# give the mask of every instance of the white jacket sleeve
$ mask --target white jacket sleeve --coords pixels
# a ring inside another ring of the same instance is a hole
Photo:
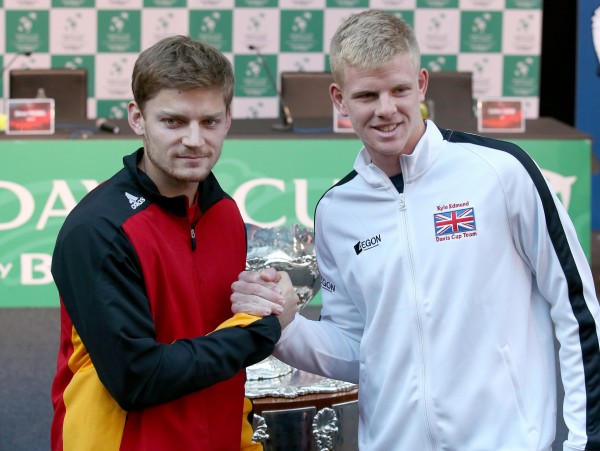
[[[319,213],[325,207],[322,202],[317,210],[317,223],[322,225],[316,228],[315,233],[317,260],[323,288],[321,290],[323,304],[320,321],[311,321],[298,315],[292,323],[283,331],[282,336],[276,347],[274,355],[281,360],[297,368],[334,379],[358,383],[359,375],[360,342],[364,328],[364,318],[344,287],[336,262],[327,245],[326,227],[322,227],[326,221],[319,219]],[[331,290],[332,285],[336,288]]]
[[[513,205],[514,211],[510,212],[515,243],[532,269],[540,295],[550,304],[550,312],[560,347],[559,356],[561,373],[565,394],[563,411],[565,422],[569,430],[568,440],[564,444],[564,450],[600,449],[600,310],[589,264],[579,242],[571,220],[558,198],[554,195],[540,171],[530,167],[528,172],[531,177],[521,177],[514,188],[519,192],[509,193],[516,201]]]

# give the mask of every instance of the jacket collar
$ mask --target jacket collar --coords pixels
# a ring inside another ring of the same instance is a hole
[[[172,197],[167,197],[162,195],[152,180],[142,171],[136,166],[142,157],[145,149],[142,147],[135,152],[123,158],[123,163],[125,168],[142,189],[149,200],[158,204],[163,208],[170,211],[179,216],[186,216],[188,211],[187,198],[183,195]],[[197,202],[202,212],[206,212],[213,204],[224,198],[231,198],[222,189],[216,178],[211,171],[206,179],[200,183],[198,189]]]
[[[417,144],[412,154],[408,155],[401,155],[400,160],[403,176],[405,183],[410,183],[426,172],[436,160],[444,147],[444,141],[442,133],[438,127],[431,121],[427,119],[426,124],[426,131]],[[360,175],[371,185],[376,188],[390,188],[391,186],[389,179],[382,170],[377,167],[371,162],[371,158],[364,146],[359,153],[354,165],[356,172]]]

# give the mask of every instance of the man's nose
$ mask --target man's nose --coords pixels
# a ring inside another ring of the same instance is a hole
[[[188,126],[185,134],[182,141],[185,146],[190,147],[196,147],[201,146],[204,142],[203,131],[199,123],[191,122]]]

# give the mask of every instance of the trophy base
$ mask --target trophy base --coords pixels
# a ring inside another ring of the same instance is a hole
[[[293,368],[272,356],[270,356],[263,360],[246,368],[246,377],[247,381],[256,381],[276,379],[284,376],[292,372]]]
[[[246,396],[252,399],[255,411],[254,422],[255,435],[253,440],[262,443],[265,451],[287,451],[291,450],[320,451],[353,451],[358,449],[358,386],[354,384],[333,380],[292,368],[292,372],[278,379],[259,381],[247,381],[246,386]]]

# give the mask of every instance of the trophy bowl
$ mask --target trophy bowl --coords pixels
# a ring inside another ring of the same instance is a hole
[[[246,266],[246,270],[259,271],[271,267],[279,271],[286,271],[289,275],[295,290],[299,298],[298,311],[302,310],[314,297],[320,288],[320,278],[317,267],[314,246],[314,234],[310,229],[298,224],[269,228],[265,228],[250,224],[246,224],[248,247]],[[247,368],[247,380],[252,381],[278,378],[291,372],[293,368],[273,357],[268,358]]]

